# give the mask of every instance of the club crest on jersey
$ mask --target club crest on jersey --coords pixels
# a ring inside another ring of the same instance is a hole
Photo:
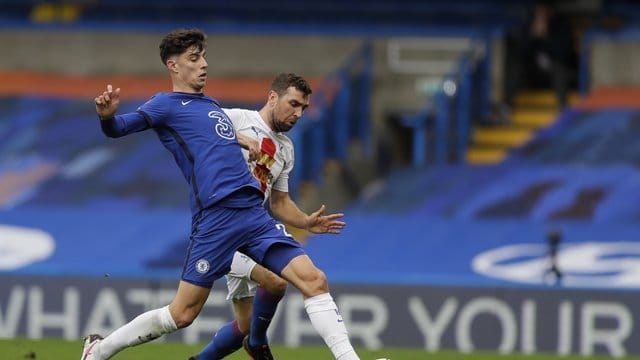
[[[261,140],[261,152],[260,156],[257,160],[253,173],[254,177],[259,181],[262,191],[265,192],[269,184],[273,183],[273,174],[271,173],[271,169],[275,161],[276,146],[271,138],[266,137]]]
[[[196,271],[199,273],[203,274],[208,272],[210,268],[210,266],[209,262],[205,259],[200,259],[196,262],[195,267]]]
[[[210,111],[207,116],[214,119],[215,123],[214,127],[217,134],[221,137],[228,140],[233,140],[235,137],[235,131],[231,122],[225,114],[219,111]]]

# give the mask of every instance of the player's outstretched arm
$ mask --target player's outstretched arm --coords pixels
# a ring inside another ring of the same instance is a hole
[[[305,229],[313,233],[320,234],[320,233],[339,234],[346,224],[340,220],[345,214],[339,213],[325,215],[325,205],[323,205],[316,211],[311,214],[307,214],[299,209],[287,192],[272,190],[270,198],[270,208],[275,218],[280,221],[298,228]]]
[[[120,88],[116,88],[114,92],[112,85],[110,83],[107,87],[106,91],[105,91],[94,99],[95,103],[96,111],[100,118],[101,119],[111,119],[115,114],[118,108],[119,104],[120,92]]]

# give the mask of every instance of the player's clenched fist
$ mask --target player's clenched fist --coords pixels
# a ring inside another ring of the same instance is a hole
[[[112,85],[109,84],[106,91],[94,99],[96,106],[96,111],[101,119],[107,119],[113,117],[116,112],[119,105],[119,100],[120,88],[116,88],[114,92]]]

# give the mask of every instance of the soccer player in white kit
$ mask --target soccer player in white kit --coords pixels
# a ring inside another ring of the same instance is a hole
[[[273,81],[268,94],[267,102],[260,111],[241,109],[223,109],[231,120],[251,172],[257,180],[274,218],[289,225],[316,233],[327,233],[338,234],[345,225],[340,219],[343,213],[324,215],[324,205],[314,213],[308,214],[299,209],[289,195],[288,188],[289,175],[294,165],[294,150],[292,141],[283,133],[289,131],[300,118],[309,104],[311,88],[305,79],[295,74],[279,74]],[[256,351],[254,344],[267,344],[266,331],[279,303],[286,291],[287,282],[240,252],[236,252],[227,278],[228,292],[227,299],[233,302],[235,320],[220,328],[210,343],[197,355],[190,358],[192,360],[205,360],[220,359],[244,346],[251,349],[248,353],[254,359],[272,359],[267,346],[264,352]]]

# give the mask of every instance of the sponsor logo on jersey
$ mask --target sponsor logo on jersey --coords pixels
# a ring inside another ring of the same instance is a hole
[[[256,162],[256,165],[254,169],[253,174],[260,184],[261,189],[264,193],[267,189],[269,184],[273,181],[273,177],[271,170],[275,162],[276,146],[272,139],[268,137],[263,137],[261,143],[261,154],[259,158]]]
[[[214,128],[216,133],[221,137],[225,139],[230,140],[235,139],[235,131],[231,122],[227,116],[223,112],[214,110],[208,113],[208,117],[214,119],[215,123]]]

